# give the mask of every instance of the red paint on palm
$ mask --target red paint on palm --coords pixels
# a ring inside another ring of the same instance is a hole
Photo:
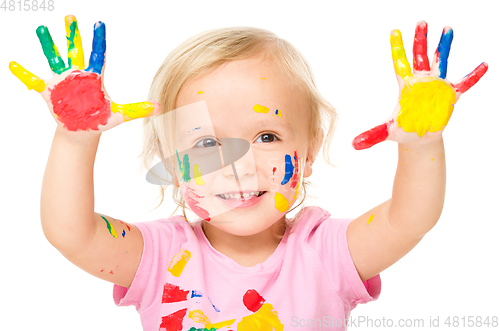
[[[253,289],[249,289],[244,295],[243,298],[243,302],[247,309],[253,312],[257,312],[261,307],[264,304],[265,300],[257,291]]]
[[[110,101],[106,99],[102,89],[101,76],[95,73],[91,73],[75,70],[59,83],[51,90],[51,101],[53,106],[53,110],[56,115],[58,120],[70,131],[86,130],[98,130],[100,125],[106,125],[111,115],[110,105]]]
[[[187,308],[185,308],[166,316],[161,317],[162,321],[159,327],[159,331],[182,331],[183,325],[182,321],[187,312]]]
[[[182,301],[186,301],[189,293],[189,290],[180,290],[179,286],[168,283],[167,282],[164,286],[162,298],[162,303],[169,303]]]
[[[385,140],[388,136],[388,131],[389,123],[385,123],[375,127],[355,137],[352,143],[353,147],[357,150],[360,150],[372,147],[372,146]]]

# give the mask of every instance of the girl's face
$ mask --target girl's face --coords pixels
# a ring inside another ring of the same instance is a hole
[[[283,217],[296,201],[304,177],[308,177],[312,172],[310,160],[306,160],[308,148],[308,121],[306,101],[302,93],[290,84],[274,65],[255,58],[228,62],[206,76],[188,81],[181,89],[177,99],[175,117],[176,124],[175,143],[176,153],[174,161],[178,180],[186,203],[197,215],[221,230],[234,235],[248,236],[264,231]]]

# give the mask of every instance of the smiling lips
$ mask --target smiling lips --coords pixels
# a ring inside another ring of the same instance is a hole
[[[219,194],[215,195],[225,200],[233,199],[240,200],[250,199],[254,197],[259,197],[265,193],[267,191],[247,191],[243,192],[231,192]]]

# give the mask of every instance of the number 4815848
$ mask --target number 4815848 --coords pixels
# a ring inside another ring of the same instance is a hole
[[[40,1],[36,0],[17,0],[19,1],[11,0],[4,0],[0,6],[0,9],[12,11],[37,11],[39,10],[44,11],[48,10],[49,11],[54,11],[54,1],[52,0],[45,1],[45,0]]]

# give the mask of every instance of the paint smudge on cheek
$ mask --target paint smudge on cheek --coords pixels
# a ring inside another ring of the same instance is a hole
[[[100,215],[102,219],[103,218],[105,220],[107,228],[110,233],[114,238],[118,238],[118,235],[113,226],[104,216]]]
[[[124,238],[126,233],[125,230],[123,230],[122,234],[122,238],[123,236]]]
[[[273,167],[273,174],[274,176],[277,169],[276,167]]]
[[[291,159],[291,156],[287,154],[286,156],[285,154],[285,174],[283,179],[281,183],[281,185],[284,185],[288,183],[294,173],[294,166]]]
[[[201,173],[199,169],[199,165],[197,164],[196,163],[193,167],[193,176],[197,185],[201,186],[205,184],[202,178],[201,177]]]
[[[188,183],[191,179],[190,174],[190,169],[189,156],[188,154],[184,154],[182,163],[180,160],[178,152],[176,151],[177,158],[179,167],[179,171],[181,172],[181,178],[184,182]]]
[[[197,94],[204,94],[204,91],[198,91]]]
[[[207,211],[199,206],[199,201],[197,200],[204,198],[203,196],[200,196],[193,192],[195,191],[185,185],[183,185],[184,194],[186,201],[188,205],[196,214],[207,222],[211,220]]]
[[[275,194],[275,206],[278,210],[280,212],[284,212],[288,210],[289,209],[289,205],[288,201],[281,193],[277,192]]]
[[[130,233],[131,230],[130,226],[126,223],[122,222],[124,221],[119,220],[120,223],[125,225]]]
[[[293,176],[291,179],[290,187],[293,188],[295,188],[299,179],[299,167],[298,165],[299,159],[295,150],[294,152],[294,163],[295,163],[294,167]]]
[[[167,270],[175,277],[179,277],[182,273],[184,269],[184,268],[191,257],[191,255],[190,251],[186,250],[182,247],[179,252],[172,258],[170,262]]]
[[[159,327],[159,331],[182,331],[183,325],[182,323],[183,319],[187,312],[187,308],[185,308],[166,316],[161,317],[162,321]]]
[[[51,99],[54,113],[59,121],[70,131],[84,130],[98,130],[100,125],[106,125],[111,115],[111,106],[110,101],[106,99],[101,87],[102,87],[100,74],[83,72],[75,70],[51,90]]]
[[[367,222],[367,224],[370,224],[373,220],[373,214],[371,214]]]
[[[268,107],[262,106],[258,104],[257,104],[253,106],[253,110],[258,113],[263,113],[267,114],[268,113],[270,109]]]

